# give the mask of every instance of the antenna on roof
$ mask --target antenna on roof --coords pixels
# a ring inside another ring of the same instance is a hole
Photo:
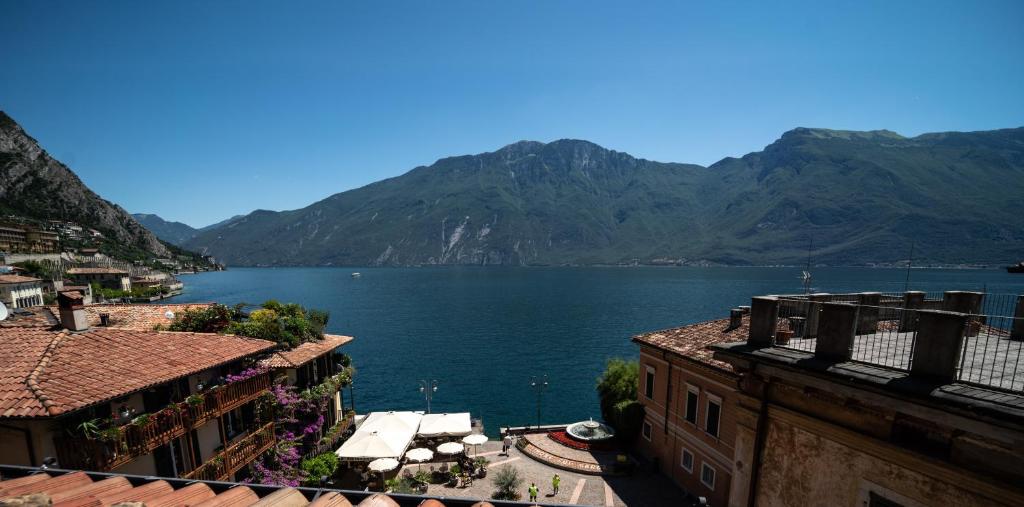
[[[914,242],[912,242],[909,256],[908,260],[906,277],[905,282],[905,287],[904,292],[909,291],[909,285],[911,270],[912,263],[913,259],[914,247]]]
[[[8,309],[7,308],[2,301],[1,303],[0,301],[0,321],[2,321],[6,319],[9,315]]]
[[[809,242],[807,262],[806,267],[802,274],[802,278],[805,291],[805,294],[809,294],[810,292],[812,277],[810,271],[811,260],[811,256],[813,245],[813,238],[812,236]]]

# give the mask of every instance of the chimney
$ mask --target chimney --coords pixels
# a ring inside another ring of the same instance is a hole
[[[729,330],[735,329],[739,328],[742,324],[742,317],[744,313],[743,309],[739,308],[733,308],[730,312],[730,317]]]
[[[109,326],[109,322],[110,316],[108,313],[100,313],[99,315],[100,321],[100,325],[105,327]]]
[[[89,328],[84,307],[83,295],[76,291],[67,291],[58,293],[58,304],[61,323],[66,329],[73,331],[83,331]]]

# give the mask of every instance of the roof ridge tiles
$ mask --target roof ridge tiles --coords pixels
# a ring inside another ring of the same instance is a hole
[[[53,408],[58,405],[44,393],[39,382],[39,378],[52,359],[53,355],[58,347],[69,334],[63,331],[58,333],[47,346],[35,368],[30,372],[25,381],[27,387],[45,409],[50,416],[59,415],[60,411]]]

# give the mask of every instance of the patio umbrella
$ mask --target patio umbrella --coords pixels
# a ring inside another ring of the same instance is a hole
[[[434,453],[430,449],[424,448],[416,448],[410,450],[406,452],[405,457],[411,461],[419,463],[432,459]]]
[[[462,444],[455,442],[448,442],[441,445],[437,447],[437,451],[442,454],[452,455],[464,452],[465,448]]]
[[[486,436],[481,434],[473,434],[465,437],[462,440],[463,443],[474,446],[474,454],[476,454],[476,446],[483,444],[488,440]]]
[[[371,461],[368,465],[368,467],[371,471],[380,472],[385,472],[393,470],[399,466],[398,460],[391,458],[382,458]]]
[[[381,475],[381,483],[383,487],[384,473],[393,470],[399,466],[398,460],[391,458],[380,458],[370,462],[367,466],[368,469],[375,472],[379,472]]]

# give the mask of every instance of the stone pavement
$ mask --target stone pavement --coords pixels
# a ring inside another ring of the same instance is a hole
[[[655,507],[688,505],[684,500],[684,493],[663,476],[656,474],[652,475],[640,472],[628,477],[605,477],[581,474],[555,468],[531,459],[513,446],[508,456],[500,454],[501,442],[491,441],[478,447],[480,455],[490,460],[487,478],[475,480],[471,486],[453,488],[442,485],[430,484],[427,495],[489,500],[495,488],[492,481],[495,472],[501,467],[515,466],[525,481],[521,489],[522,495],[520,501],[528,501],[527,487],[534,481],[542,491],[537,501],[541,504],[570,504],[603,507],[617,507],[632,506]],[[551,478],[556,472],[561,476],[560,492],[556,495],[552,491]],[[415,473],[418,465],[409,465],[405,467]]]

